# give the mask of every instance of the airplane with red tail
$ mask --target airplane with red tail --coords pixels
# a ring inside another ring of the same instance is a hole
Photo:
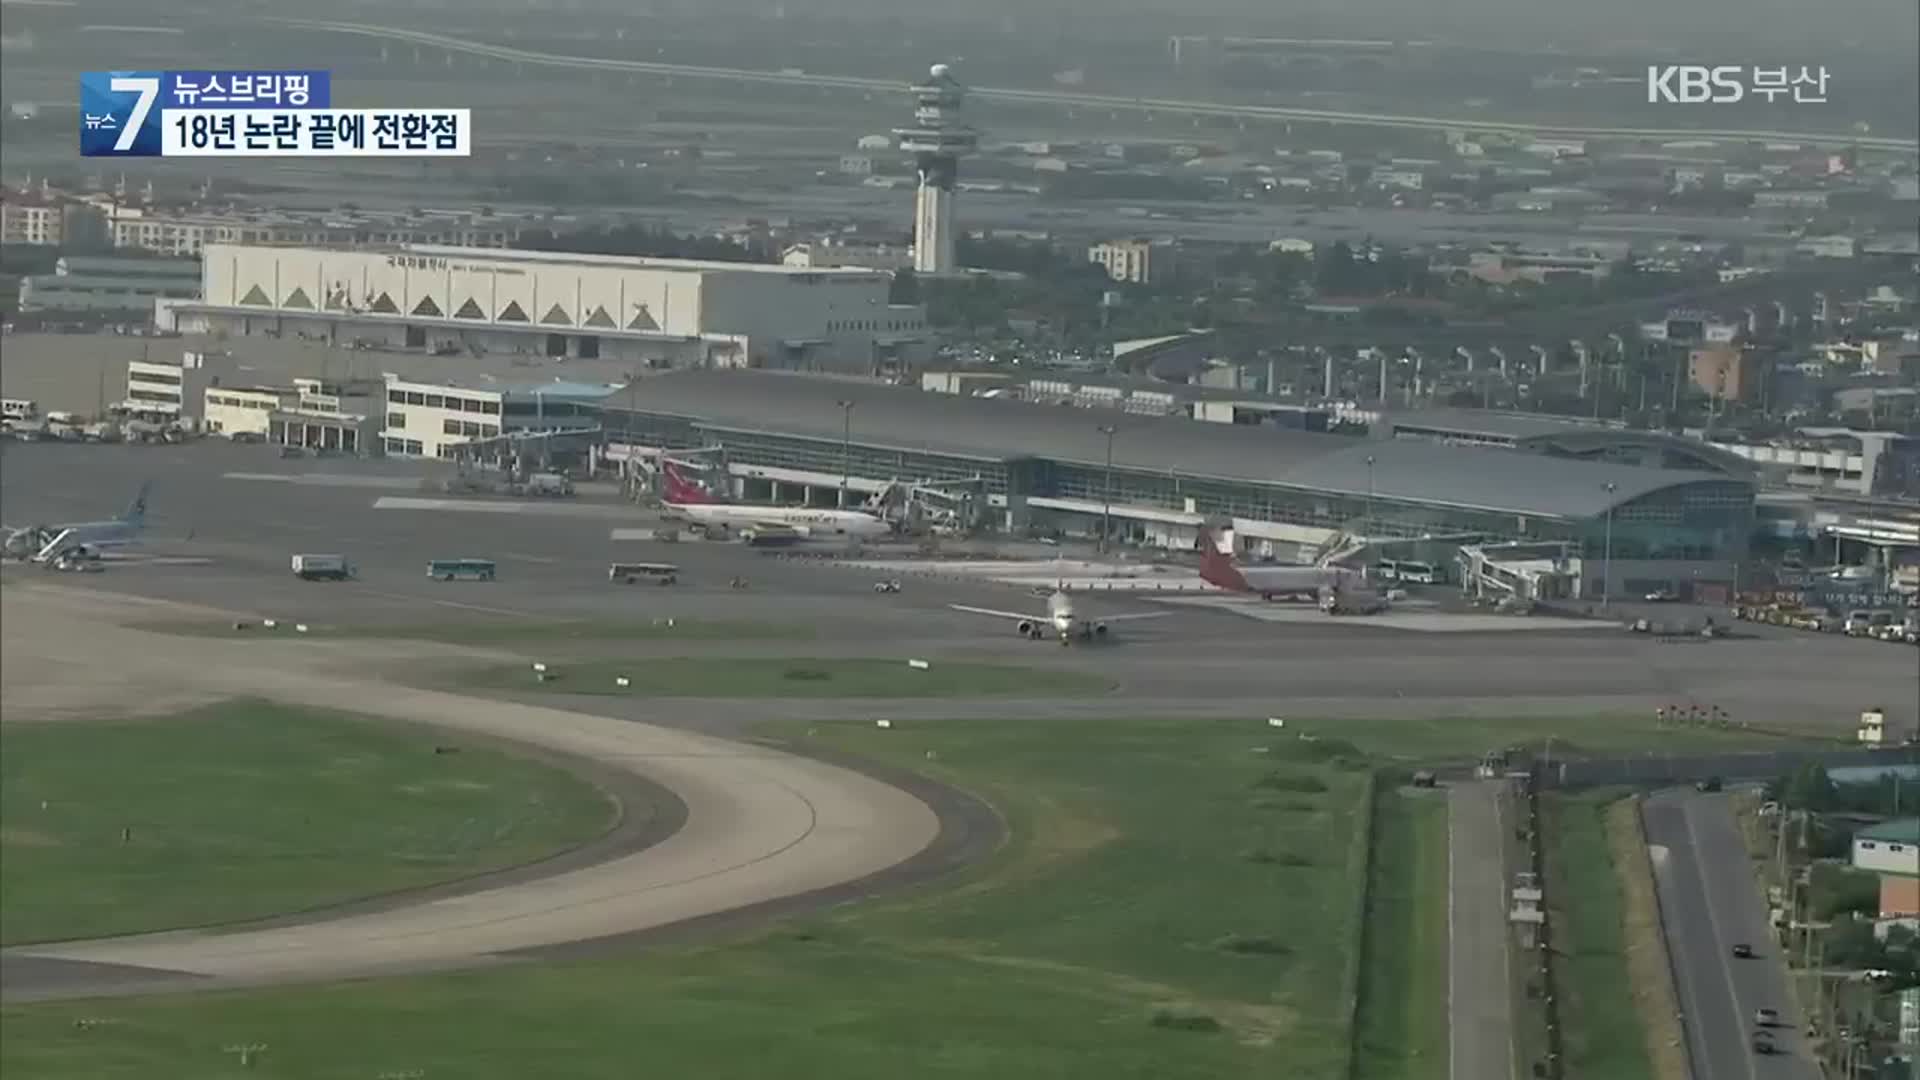
[[[1198,530],[1197,542],[1200,552],[1200,576],[1203,581],[1227,592],[1257,595],[1266,600],[1289,595],[1315,595],[1322,609],[1330,613],[1372,613],[1385,609],[1385,597],[1368,584],[1360,573],[1342,568],[1292,565],[1242,566],[1232,554],[1223,551],[1212,531],[1204,526]]]
[[[867,539],[887,536],[893,531],[888,522],[866,511],[735,504],[718,501],[710,492],[686,478],[676,461],[662,458],[662,501],[670,514],[712,531],[737,530],[751,538],[757,535],[778,535],[783,529],[806,538],[841,537]]]

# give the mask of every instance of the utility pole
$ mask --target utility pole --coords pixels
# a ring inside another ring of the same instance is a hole
[[[1370,454],[1364,459],[1367,470],[1367,481],[1366,500],[1364,506],[1363,529],[1363,540],[1371,541],[1373,533],[1374,501],[1374,476],[1375,456]]]
[[[1613,499],[1617,486],[1613,481],[1603,485],[1608,498],[1605,515],[1603,565],[1601,607],[1604,612],[1609,607],[1612,582],[1611,571],[1612,541]]]
[[[848,505],[851,465],[851,416],[855,403],[849,399],[842,399],[835,402],[843,411],[843,444],[842,448],[843,468],[838,501],[838,506],[843,509]]]
[[[1117,429],[1114,425],[1102,425],[1098,429],[1106,438],[1102,520],[1098,549],[1101,554],[1107,553],[1110,534],[1110,521],[1112,486],[1113,444]]]

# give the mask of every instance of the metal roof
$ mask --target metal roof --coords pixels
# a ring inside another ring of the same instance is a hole
[[[1466,409],[1417,409],[1388,412],[1381,420],[1391,427],[1413,427],[1485,437],[1503,437],[1517,440],[1577,432],[1624,431],[1620,426],[1552,416]]]
[[[1587,517],[1653,491],[1696,482],[1729,482],[1725,475],[1561,459],[1518,451],[1409,441],[1369,440],[1265,426],[1236,425],[928,392],[866,380],[758,371],[687,371],[648,376],[607,402],[608,407],[687,417],[719,431],[754,432],[841,441],[848,421],[839,402],[852,402],[850,435],[854,444],[1002,461],[1026,456],[1100,467],[1108,444],[1102,426],[1115,429],[1112,451],[1116,469],[1285,486],[1317,491],[1365,493],[1372,472],[1372,491],[1381,498],[1544,516]]]
[[[1436,445],[1402,441],[1371,441],[1305,462],[1288,474],[1286,482],[1319,490],[1374,496],[1399,501],[1574,519],[1603,515],[1608,508],[1662,490],[1691,483],[1733,481],[1719,473],[1659,469],[1600,462],[1574,461],[1508,449]]]

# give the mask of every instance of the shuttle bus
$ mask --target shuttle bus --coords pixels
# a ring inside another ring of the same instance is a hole
[[[1434,564],[1420,561],[1383,559],[1373,567],[1373,575],[1377,580],[1417,584],[1442,584],[1445,579],[1444,571]]]
[[[632,584],[643,581],[662,586],[671,585],[677,581],[678,568],[670,564],[636,563],[612,563],[609,570],[610,581]]]
[[[39,410],[36,402],[28,399],[0,399],[0,419],[20,421],[28,421],[38,418]]]
[[[469,578],[484,581],[494,580],[497,568],[492,560],[469,558],[431,560],[427,570],[428,577],[444,581],[452,581],[458,578]]]

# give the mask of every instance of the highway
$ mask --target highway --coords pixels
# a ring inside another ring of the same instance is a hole
[[[1694,1080],[1819,1080],[1819,1071],[1807,1049],[1802,1017],[1788,990],[1785,960],[1768,927],[1767,909],[1726,797],[1671,790],[1647,799],[1643,811],[1668,947],[1672,957]],[[1751,1046],[1754,1013],[1759,1008],[1778,1009],[1782,1024],[1773,1031],[1779,1054],[1759,1055]],[[1734,958],[1731,948],[1737,943],[1751,944],[1756,955],[1750,959]]]
[[[968,88],[969,95],[978,99],[1078,108],[1124,110],[1174,115],[1308,122],[1397,129],[1450,130],[1528,135],[1538,133],[1597,139],[1717,139],[1739,141],[1791,141],[1820,146],[1910,152],[1920,148],[1920,140],[1835,133],[1721,129],[1591,127],[1459,117],[1437,117],[1063,92],[1059,91],[981,86]],[[305,20],[268,20],[308,30],[380,38],[521,64],[576,69],[603,70],[776,85],[827,87],[870,92],[901,93],[905,87],[893,80],[787,71],[771,71],[569,55],[528,50],[423,31],[358,23]]]

